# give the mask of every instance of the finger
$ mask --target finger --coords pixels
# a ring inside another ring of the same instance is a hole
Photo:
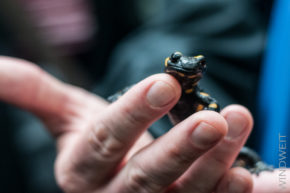
[[[141,149],[146,146],[150,144],[154,139],[150,133],[149,132],[145,132],[145,133],[141,135],[137,141],[136,141],[134,145],[129,151],[126,156],[124,160],[124,162],[128,162],[126,161],[128,160]]]
[[[188,193],[190,192],[209,193],[213,192],[214,189],[221,178],[231,166],[233,162],[247,138],[251,130],[253,123],[252,117],[247,109],[241,106],[237,105],[232,105],[222,110],[221,115],[226,119],[228,126],[228,132],[226,137],[216,146],[204,155],[193,164],[190,168],[176,183],[174,190],[176,192]]]
[[[289,181],[290,175],[290,169],[288,168],[281,168],[277,169],[273,172],[263,172],[259,174],[259,176],[254,175],[253,177],[254,183],[254,189],[253,193],[289,193],[290,191],[290,185]]]
[[[143,192],[148,192],[157,193],[162,192],[180,176],[197,158],[216,144],[220,140],[223,138],[227,131],[227,126],[225,120],[217,113],[209,111],[203,111],[195,114],[176,126],[166,134],[142,150],[131,159],[115,179],[106,192],[117,192],[117,190],[128,193]]]
[[[52,117],[54,121],[60,123],[69,120],[79,114],[81,108],[90,101],[93,101],[97,98],[86,92],[77,88],[69,86],[59,81],[48,74],[35,65],[27,61],[6,57],[0,57],[0,100],[10,103],[30,111],[47,120]],[[63,128],[58,127],[50,128],[49,126],[50,132],[54,135],[56,135],[63,132]]]
[[[253,182],[251,174],[246,170],[243,168],[232,168],[227,172],[219,184],[217,188],[217,191],[214,192],[218,193],[252,193],[253,186]]]
[[[74,147],[75,157],[72,157],[73,162],[63,171],[64,168],[58,168],[64,173],[68,174],[73,173],[71,176],[81,176],[89,182],[95,184],[101,181],[114,171],[133,144],[144,131],[151,124],[169,111],[177,101],[180,96],[180,87],[177,81],[171,76],[164,74],[159,74],[148,78],[133,87],[122,97],[108,107],[98,119],[93,127],[87,130],[83,135],[79,141]]]
[[[0,96],[1,100],[14,104],[23,108],[31,110],[44,111],[52,111],[56,107],[55,103],[58,103],[58,95],[54,98],[48,97],[44,97],[45,94],[47,94],[45,89],[50,88],[59,88],[59,83],[55,80],[51,78],[53,82],[47,81],[48,75],[43,71],[35,65],[27,61],[5,57],[1,57],[0,60],[0,74],[1,72],[0,81],[1,88],[0,92]],[[47,101],[43,102],[45,98]]]

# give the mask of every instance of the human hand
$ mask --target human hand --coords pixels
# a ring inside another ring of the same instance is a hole
[[[225,108],[220,114],[210,111],[204,111],[196,113],[176,126],[163,136],[154,141],[147,135],[143,133],[150,124],[168,112],[177,101],[180,95],[180,88],[176,80],[169,75],[161,74],[150,77],[139,83],[116,102],[110,105],[101,99],[83,90],[61,83],[48,75],[33,65],[24,61],[7,58],[0,58],[0,99],[19,106],[33,112],[43,121],[58,143],[58,155],[55,170],[57,181],[65,192],[89,192],[108,193],[153,192],[179,193],[195,192],[204,193],[221,192],[226,193],[251,192],[252,182],[250,174],[242,168],[229,168],[247,138],[252,126],[252,119],[250,114],[245,108],[235,105]]]

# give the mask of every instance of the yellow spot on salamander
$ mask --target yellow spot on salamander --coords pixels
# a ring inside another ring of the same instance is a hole
[[[199,93],[204,96],[209,96],[209,94],[202,92]]]
[[[192,87],[191,89],[189,89],[185,90],[185,93],[188,94],[192,93],[193,91]]]
[[[192,86],[196,86],[198,83],[199,82],[194,82],[192,85]]]
[[[192,76],[187,76],[187,78],[192,79],[196,77],[198,75],[190,75]]]
[[[217,109],[216,108],[218,107],[216,103],[213,103],[208,106],[211,108]]]
[[[193,57],[198,59],[199,58],[205,57],[202,55],[198,55],[196,56]]]
[[[166,70],[165,72],[168,73],[174,72],[167,69]]]
[[[196,111],[200,111],[204,109],[204,106],[201,104],[199,104],[196,109]]]
[[[186,76],[182,73],[178,72],[178,75],[182,77]]]
[[[165,67],[169,66],[168,65],[168,62],[169,58],[168,56],[165,60]]]
[[[178,51],[177,52],[176,50],[175,55],[182,55],[182,53]]]
[[[185,74],[184,74],[180,72],[178,72],[171,70],[166,69],[166,71],[164,72],[169,73],[177,74],[181,77],[185,77]]]

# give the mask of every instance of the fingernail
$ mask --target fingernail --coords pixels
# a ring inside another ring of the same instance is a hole
[[[241,178],[235,177],[229,182],[228,187],[228,192],[231,193],[245,193],[247,190],[247,182]]]
[[[219,141],[220,138],[221,140],[222,134],[223,133],[218,132],[218,130],[212,126],[206,123],[202,122],[196,127],[197,128],[193,131],[192,138],[193,142],[196,147],[202,149],[206,149],[212,146]]]
[[[155,107],[161,107],[165,106],[171,102],[176,96],[176,94],[173,87],[166,83],[162,81],[158,81],[152,85],[147,94],[147,99],[150,104]]]
[[[225,117],[228,123],[229,127],[228,132],[226,138],[230,140],[234,139],[242,135],[243,131],[245,130],[248,123],[245,117],[239,113],[233,113],[235,112],[231,113],[230,113]]]

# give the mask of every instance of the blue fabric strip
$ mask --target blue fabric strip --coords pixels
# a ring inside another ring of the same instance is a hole
[[[290,0],[277,0],[274,5],[268,38],[268,41],[264,59],[264,67],[262,71],[259,98],[259,111],[260,115],[259,119],[261,127],[262,142],[260,149],[261,156],[265,161],[278,167],[284,159],[287,163],[287,167],[290,167],[289,163],[290,153],[289,155],[290,143],[290,128],[289,124],[290,114],[290,38]],[[279,139],[279,135],[286,137]],[[287,148],[283,149],[284,143]],[[282,140],[285,139],[286,143]],[[285,158],[282,154],[286,156]]]

